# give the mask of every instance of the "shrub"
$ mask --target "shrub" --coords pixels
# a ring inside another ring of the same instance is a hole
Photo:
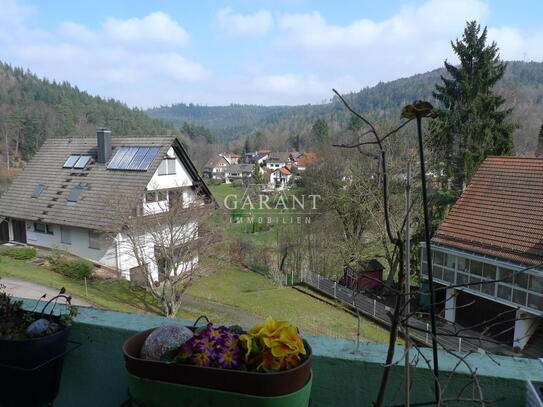
[[[52,268],[56,268],[57,265],[62,262],[67,260],[70,255],[71,254],[67,251],[63,249],[57,248],[59,247],[54,247],[51,251],[50,255],[47,258],[48,261]]]
[[[68,277],[81,280],[85,278],[89,278],[94,267],[92,263],[85,260],[78,259],[76,260],[64,260],[57,263],[57,264],[54,270]]]
[[[36,249],[32,247],[23,247],[21,248],[14,248],[5,250],[0,252],[0,255],[7,256],[17,260],[28,260],[32,259],[36,257],[37,253]]]

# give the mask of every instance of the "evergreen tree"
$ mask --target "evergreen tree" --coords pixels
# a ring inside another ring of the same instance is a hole
[[[512,133],[515,127],[509,120],[511,109],[504,109],[504,98],[494,93],[493,88],[505,73],[506,63],[500,60],[497,43],[487,44],[487,31],[486,26],[481,32],[481,27],[475,21],[467,22],[462,39],[452,43],[452,47],[460,62],[458,67],[445,61],[446,77],[441,75],[441,84],[437,84],[433,95],[440,102],[437,111],[439,116],[430,127],[429,145],[439,170],[444,170],[446,175],[445,186],[452,193],[450,198],[455,199],[469,181],[483,160],[489,155],[511,155],[513,151]]]
[[[327,143],[328,141],[329,134],[328,123],[322,118],[318,118],[313,125],[312,130],[312,135],[315,141],[319,143]]]
[[[252,177],[255,184],[260,185],[264,184],[264,180],[263,176],[261,172],[261,169],[259,164],[254,164],[254,168],[252,173]]]
[[[538,142],[535,154],[537,158],[538,157],[543,157],[543,122],[542,124],[539,133],[538,138]]]

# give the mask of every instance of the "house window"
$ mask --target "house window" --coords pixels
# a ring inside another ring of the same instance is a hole
[[[49,225],[44,223],[36,222],[34,224],[34,231],[38,233],[44,233],[54,235],[52,226]]]
[[[176,174],[176,160],[174,159],[164,159],[160,164],[158,170],[158,175],[172,175]]]
[[[168,192],[166,191],[158,191],[157,193],[158,197],[158,201],[167,201],[168,199]]]
[[[150,191],[145,194],[145,199],[147,203],[149,203],[156,202],[157,200],[156,192],[154,191]]]
[[[61,243],[66,244],[71,244],[71,232],[69,228],[61,227]]]
[[[89,230],[89,248],[95,249],[99,249],[101,248],[100,243],[100,235],[99,233],[95,231]]]

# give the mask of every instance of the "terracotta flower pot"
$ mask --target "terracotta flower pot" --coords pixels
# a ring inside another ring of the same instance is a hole
[[[309,357],[300,365],[291,369],[277,372],[265,373],[226,369],[180,364],[175,364],[158,361],[151,361],[140,358],[140,352],[146,338],[152,333],[155,328],[137,334],[126,341],[123,346],[123,351],[126,367],[130,375],[140,378],[176,384],[236,393],[261,397],[277,397],[295,393],[307,386],[307,401],[309,396],[311,376],[311,349],[309,349]]]

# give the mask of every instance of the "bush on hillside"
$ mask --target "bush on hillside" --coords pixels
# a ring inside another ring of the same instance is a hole
[[[37,250],[32,247],[23,247],[19,248],[13,248],[5,250],[0,252],[0,255],[10,257],[17,260],[29,260],[35,258],[37,254]]]
[[[80,259],[74,260],[64,260],[57,263],[54,270],[68,277],[80,280],[90,277],[94,267],[92,263],[88,261]]]

